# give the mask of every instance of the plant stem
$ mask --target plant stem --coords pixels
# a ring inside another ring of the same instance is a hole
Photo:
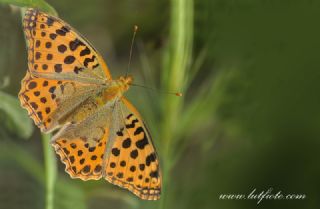
[[[183,91],[186,78],[189,67],[192,54],[193,36],[193,0],[171,0],[171,15],[170,36],[169,43],[170,45],[168,50],[165,54],[165,63],[162,75],[162,81],[163,89],[167,89],[170,91]],[[175,143],[179,136],[176,135],[179,125],[180,112],[183,106],[183,99],[175,97],[171,95],[163,95],[162,99],[163,103],[163,112],[162,129],[159,137],[162,139],[162,147],[163,173],[163,196],[161,200],[160,208],[166,208],[165,200],[169,197],[168,188],[170,180],[169,174],[172,166],[171,162],[174,151]]]
[[[53,150],[51,146],[50,145],[50,135],[42,134],[43,148],[44,153],[45,173],[46,196],[46,209],[54,209],[54,196],[55,184],[57,172],[56,158]]]

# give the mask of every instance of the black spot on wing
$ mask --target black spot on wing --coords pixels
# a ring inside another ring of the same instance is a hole
[[[55,72],[60,73],[62,72],[62,64],[55,64],[54,67]]]
[[[100,172],[102,168],[102,166],[101,165],[97,165],[94,170],[96,173]]]
[[[112,151],[111,151],[114,156],[118,156],[120,154],[120,150],[117,148],[113,148]]]
[[[72,155],[69,159],[71,163],[74,163],[75,161],[74,155],[73,157]]]
[[[157,169],[156,171],[154,171],[150,172],[150,177],[154,178],[158,178],[159,177],[159,173]]]
[[[85,46],[85,44],[80,41],[80,40],[76,38],[75,40],[71,41],[70,40],[69,46],[71,51],[75,51],[79,46]]]
[[[49,53],[47,55],[47,60],[52,60],[53,59],[53,55]]]
[[[67,49],[67,48],[64,44],[60,44],[58,47],[58,51],[61,53],[64,53]]]
[[[88,66],[90,62],[94,62],[94,61],[96,57],[97,56],[93,55],[92,58],[87,58],[85,59],[83,64],[84,64],[85,67],[89,67]]]
[[[131,145],[131,139],[129,138],[127,138],[123,141],[122,146],[124,148],[129,148]]]
[[[155,162],[156,161],[156,157],[155,153],[152,153],[146,157],[146,165],[149,166],[150,166],[151,162]]]
[[[127,166],[126,165],[126,162],[124,160],[120,162],[120,166],[123,167]]]
[[[87,165],[81,170],[85,173],[89,173],[91,168],[90,165]]]
[[[71,64],[75,61],[75,57],[71,55],[70,55],[66,57],[65,56],[64,63],[67,64]]]
[[[29,90],[30,89],[34,89],[33,88],[37,87],[37,83],[33,81],[31,81],[28,85]]]
[[[135,172],[136,171],[136,167],[135,166],[131,166],[130,169],[131,172]]]
[[[140,133],[144,133],[144,131],[142,127],[139,127],[135,130],[134,135],[139,135]]]
[[[37,112],[37,115],[40,120],[42,120],[43,119],[42,112],[38,111],[40,112]]]
[[[45,111],[48,115],[51,111],[50,107],[46,107]]]
[[[78,146],[74,143],[71,143],[70,146],[70,147],[74,149]]]
[[[139,122],[138,119],[133,119],[135,120],[132,120],[131,124],[126,124],[126,128],[134,128],[135,127],[135,123],[138,123]]]
[[[24,99],[27,101],[31,100],[30,99],[28,96],[23,94]]]
[[[145,167],[145,164],[139,164],[139,169],[142,171],[144,171]]]
[[[136,146],[140,149],[144,149],[146,145],[150,144],[149,143],[147,138],[144,134],[144,138],[140,140],[139,140],[136,142]]]
[[[49,88],[49,92],[51,93],[55,93],[54,92],[56,88],[57,87],[53,86]]]
[[[123,132],[124,128],[121,128],[120,130],[115,133],[119,136],[123,136]]]
[[[131,151],[130,153],[130,157],[134,159],[136,159],[138,156],[138,150],[134,149],[136,150]]]
[[[111,168],[115,168],[116,166],[117,165],[113,162],[111,162],[110,165]]]
[[[35,47],[38,48],[39,47],[41,43],[40,40],[37,40],[35,43]]]
[[[118,178],[123,178],[123,173],[121,172],[120,171],[117,175]]]
[[[34,94],[35,96],[39,96],[40,94],[40,92],[39,91],[35,91]]]
[[[88,150],[90,152],[94,152],[96,148],[97,147],[89,147]]]
[[[80,52],[80,56],[82,56],[89,55],[91,52],[89,48],[87,47]]]
[[[77,173],[76,166],[72,166],[72,169],[74,173]]]
[[[35,55],[35,59],[38,60],[41,58],[41,53],[40,52],[36,52]]]
[[[57,36],[57,34],[53,33],[52,33],[49,35],[50,39],[55,40]]]
[[[63,152],[64,150],[65,154],[69,155],[67,154],[70,154],[69,150],[65,148],[63,148]]]
[[[82,68],[80,68],[76,66],[74,68],[74,73],[78,74],[80,72],[84,69]]]
[[[68,33],[70,31],[68,27],[64,26],[60,27],[62,28],[56,30],[56,33],[61,36],[65,36],[67,32]]]
[[[85,161],[85,159],[83,158],[79,161],[81,165],[83,165]]]
[[[99,63],[98,63],[94,65],[91,67],[94,69],[99,66]]]
[[[83,152],[82,150],[78,150],[78,154],[77,152],[78,156],[80,156],[84,153]]]
[[[44,105],[47,101],[46,97],[42,97],[41,99],[40,97],[40,100]]]
[[[49,48],[47,49],[51,48],[52,44],[51,42],[46,42],[45,46],[47,47],[45,48]]]
[[[47,25],[50,26],[52,26],[54,22],[54,19],[50,17],[48,17],[47,21]]]
[[[65,36],[66,34],[66,32],[60,29],[58,29],[56,30],[56,34],[57,34],[61,36]]]
[[[36,110],[38,109],[38,105],[34,102],[31,102],[30,104],[33,109]]]

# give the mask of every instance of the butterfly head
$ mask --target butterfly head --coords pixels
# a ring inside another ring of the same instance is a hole
[[[130,76],[124,76],[126,77],[122,76],[120,77],[119,80],[123,85],[124,89],[127,90],[128,90],[130,85],[131,85],[133,81],[133,77],[129,75]]]

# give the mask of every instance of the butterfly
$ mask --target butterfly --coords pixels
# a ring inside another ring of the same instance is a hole
[[[33,8],[28,8],[25,13],[23,21],[23,27],[27,43],[28,57],[28,70],[22,82],[19,97],[21,104],[26,110],[37,126],[45,133],[56,131],[51,140],[52,145],[66,167],[65,171],[73,178],[78,178],[84,180],[97,180],[103,178],[112,183],[130,191],[142,199],[149,200],[156,200],[160,198],[162,178],[157,154],[149,132],[140,114],[136,109],[123,95],[129,88],[133,77],[127,76],[113,80],[106,64],[101,56],[89,42],[78,32],[62,20]]]

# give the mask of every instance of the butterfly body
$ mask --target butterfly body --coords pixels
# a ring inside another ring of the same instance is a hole
[[[129,87],[132,82],[133,78],[130,76],[122,77],[122,75],[119,79],[110,81],[105,84],[108,87],[102,92],[102,96],[105,102],[106,101],[110,101],[114,99],[120,99],[125,92],[129,90]]]
[[[128,89],[133,80],[131,76],[127,76],[116,79],[112,79],[107,66],[100,55],[87,40],[74,29],[60,19],[34,9],[27,9],[25,15],[23,23],[27,43],[28,55],[28,70],[23,80],[19,96],[21,104],[27,111],[41,131],[47,133],[58,130],[52,138],[51,143],[61,160],[66,166],[66,172],[73,178],[79,178],[83,180],[97,180],[102,178],[114,184],[129,190],[142,199],[155,200],[160,198],[161,186],[161,173],[157,155],[148,130],[139,113],[135,108],[123,95]]]

